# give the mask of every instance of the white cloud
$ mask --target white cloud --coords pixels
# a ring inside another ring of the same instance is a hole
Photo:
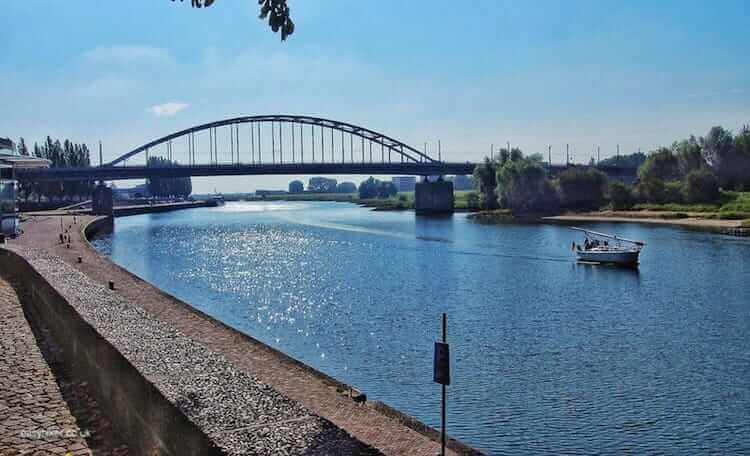
[[[86,63],[98,65],[119,65],[148,64],[168,64],[173,63],[173,59],[167,49],[157,47],[140,45],[115,45],[111,46],[99,46],[83,53],[80,57]]]
[[[173,116],[181,111],[185,109],[189,106],[187,103],[179,102],[169,102],[153,106],[146,110],[151,113],[157,117],[168,117]]]

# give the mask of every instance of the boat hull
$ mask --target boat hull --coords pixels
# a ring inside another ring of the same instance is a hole
[[[620,252],[612,251],[584,251],[586,250],[576,252],[578,261],[592,262],[606,264],[612,264],[632,266],[638,264],[639,255],[639,251]]]

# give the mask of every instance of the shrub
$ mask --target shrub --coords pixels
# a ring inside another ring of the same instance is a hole
[[[692,203],[707,203],[717,201],[720,195],[718,180],[714,173],[706,169],[693,170],[686,176],[684,190],[686,201]]]
[[[665,183],[664,190],[664,202],[669,203],[683,203],[683,186],[682,182],[676,181],[674,182],[669,182]]]
[[[559,177],[560,198],[562,204],[566,207],[574,209],[598,209],[604,201],[604,193],[607,183],[607,179],[606,175],[596,169],[570,168],[561,173]]]
[[[640,201],[659,204],[665,202],[665,183],[660,179],[651,178],[642,180],[637,186],[636,190],[638,199]]]
[[[626,185],[619,181],[610,182],[608,191],[611,204],[614,210],[624,210],[632,208],[635,201],[631,191]]]

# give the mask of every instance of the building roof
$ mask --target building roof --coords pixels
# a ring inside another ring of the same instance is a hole
[[[45,168],[50,166],[51,162],[50,160],[35,157],[4,153],[0,153],[0,165],[8,165],[17,168]]]
[[[15,149],[15,145],[12,140],[8,138],[4,138],[0,137],[0,150],[4,150],[5,149],[14,151]]]

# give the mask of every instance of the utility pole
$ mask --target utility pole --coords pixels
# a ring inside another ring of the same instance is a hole
[[[548,165],[551,166],[551,145],[548,145]]]
[[[599,164],[600,160],[600,146],[597,146],[597,164]]]
[[[102,141],[100,139],[99,144],[99,157],[100,167],[104,166],[103,165],[102,145]]]
[[[569,144],[566,144],[566,167],[569,166]]]
[[[494,143],[492,143],[491,146],[491,150],[490,159],[493,160],[494,160]]]
[[[441,142],[442,141],[438,140],[438,149],[439,161],[442,162],[441,153]]]

